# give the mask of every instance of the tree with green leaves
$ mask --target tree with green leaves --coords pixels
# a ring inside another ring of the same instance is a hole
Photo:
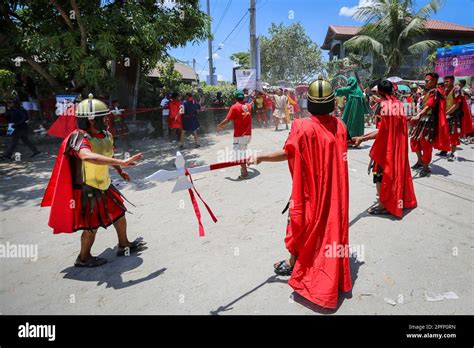
[[[280,80],[284,80],[299,84],[306,83],[324,71],[324,64],[322,60],[322,51],[314,41],[309,37],[304,28],[299,22],[286,27],[282,23],[278,25],[272,23],[268,31],[269,36],[260,36],[260,44],[261,70],[262,80],[272,83]]]
[[[230,59],[235,62],[237,66],[241,67],[243,69],[249,69],[250,67],[250,53],[248,52],[236,52],[230,56]]]
[[[182,0],[173,2],[171,6],[163,0],[143,0],[139,1],[39,0],[32,1],[21,0],[2,2],[0,6],[0,25],[2,29],[0,36],[0,68],[39,77],[48,84],[51,89],[57,91],[67,90],[103,93],[112,92],[115,86],[122,87],[122,94],[132,95],[130,86],[138,85],[136,82],[140,73],[147,73],[166,57],[168,49],[184,45],[190,41],[199,41],[207,38],[209,17],[199,9],[199,0]],[[13,60],[22,61],[19,67]],[[128,99],[123,104],[130,104]]]
[[[159,66],[160,76],[160,80],[165,91],[174,91],[182,82],[182,76],[177,70],[176,72],[175,66],[176,60],[172,58],[168,58]]]
[[[359,74],[361,73],[368,74],[372,64],[366,61],[363,56],[352,53],[349,53],[348,56],[343,59],[335,59],[328,62],[326,64],[327,77],[331,80],[338,75],[347,75],[352,71],[357,70]]]
[[[375,57],[383,60],[387,67],[385,74],[388,76],[399,75],[401,66],[404,62],[407,56],[420,54],[435,47],[439,46],[440,42],[433,40],[425,40],[423,39],[427,31],[425,27],[426,20],[440,9],[440,0],[431,0],[417,11],[414,11],[415,5],[415,0],[373,0],[373,2],[369,5],[358,8],[353,17],[358,20],[366,22],[357,35],[345,42],[344,45],[348,50],[367,53],[373,53]]]

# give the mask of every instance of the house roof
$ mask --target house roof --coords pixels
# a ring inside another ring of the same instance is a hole
[[[344,26],[334,25],[330,25],[330,27],[335,34],[338,35],[348,35],[352,36],[356,34],[360,28],[359,26]]]
[[[175,70],[181,74],[183,80],[196,80],[198,79],[198,75],[195,70],[191,67],[187,65],[177,62],[176,62],[174,66]],[[156,67],[148,74],[148,77],[155,77],[159,78],[160,76],[160,63],[158,63]]]
[[[426,25],[425,25],[428,30],[443,31],[463,32],[467,32],[474,33],[474,27],[467,26],[451,23],[438,20],[431,19],[427,20]]]
[[[330,49],[330,43],[332,39],[346,39],[356,35],[361,27],[357,26],[329,25],[327,33],[323,44],[320,48],[328,50]],[[426,29],[431,32],[461,33],[474,34],[474,27],[466,26],[432,19],[428,19],[425,25]]]

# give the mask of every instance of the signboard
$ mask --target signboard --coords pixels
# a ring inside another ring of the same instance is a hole
[[[250,92],[256,89],[257,85],[256,80],[256,69],[240,69],[235,71],[236,77],[237,88],[240,89],[248,89],[249,91]]]
[[[449,75],[458,76],[474,76],[474,43],[463,45],[453,46],[449,48],[439,48],[437,51],[436,68],[436,72],[442,77]]]

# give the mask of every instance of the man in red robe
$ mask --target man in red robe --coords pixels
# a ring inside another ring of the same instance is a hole
[[[449,144],[448,129],[446,119],[446,102],[444,94],[444,90],[437,88],[437,83],[439,76],[437,73],[430,73],[425,76],[425,92],[422,97],[420,112],[410,120],[415,123],[410,132],[410,143],[412,151],[416,152],[418,159],[417,163],[411,167],[417,169],[421,168],[420,177],[428,176],[431,172],[429,168],[432,158],[433,148],[443,151],[448,151],[450,147]]]
[[[456,149],[460,142],[461,137],[471,132],[472,124],[472,116],[471,114],[462,90],[459,86],[454,86],[454,76],[444,76],[444,84],[446,99],[446,114],[448,126],[449,137],[451,148],[451,152],[448,157],[448,161],[453,161],[458,159]]]
[[[352,288],[349,263],[348,218],[348,202],[347,129],[342,121],[333,115],[334,107],[334,92],[330,82],[319,79],[310,83],[308,95],[308,111],[313,115],[308,118],[297,119],[292,124],[292,128],[283,149],[270,154],[255,156],[249,159],[249,165],[264,162],[288,161],[289,167],[292,177],[292,190],[289,205],[289,219],[285,241],[286,247],[291,255],[289,260],[278,262],[274,266],[277,275],[291,275],[288,283],[296,292],[317,305],[329,308],[336,308],[338,301],[338,291],[349,292]]]
[[[89,99],[82,101],[75,109],[75,113],[78,119],[75,128],[63,141],[59,149],[57,159],[52,174],[41,203],[42,207],[51,207],[48,225],[52,228],[54,234],[75,232],[81,230],[81,249],[74,266],[81,267],[97,267],[107,263],[105,259],[92,256],[91,249],[95,240],[96,233],[99,227],[106,228],[113,224],[117,233],[118,239],[117,255],[122,256],[132,252],[142,250],[145,244],[140,237],[131,243],[128,239],[125,214],[127,210],[124,205],[123,196],[111,182],[109,174],[109,166],[113,166],[124,180],[128,181],[131,177],[120,168],[132,166],[144,156],[137,154],[125,160],[113,158],[113,137],[106,129],[106,117],[110,112],[105,104],[89,95]]]
[[[182,120],[182,114],[184,113],[184,109],[180,100],[178,92],[173,92],[168,103],[169,116],[168,119],[168,127],[170,130],[170,132],[174,130],[176,135],[176,138],[180,143],[181,148],[183,148],[184,142],[184,136]]]
[[[364,136],[353,138],[354,145],[359,146],[361,142],[373,139],[375,140],[370,152],[371,162],[370,166],[373,170],[374,180],[377,188],[378,202],[377,206],[369,208],[368,212],[375,215],[388,213],[401,218],[405,208],[415,208],[417,205],[408,158],[408,139],[407,122],[403,105],[393,94],[393,86],[390,81],[384,80],[379,83],[377,87],[380,99],[375,110],[376,118],[381,120],[377,124],[377,130]]]

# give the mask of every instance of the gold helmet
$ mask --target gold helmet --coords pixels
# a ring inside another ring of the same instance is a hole
[[[311,114],[316,115],[324,115],[332,113],[334,110],[334,102],[335,96],[333,87],[331,83],[321,77],[317,79],[310,83],[308,90],[308,110]]]
[[[87,99],[82,101],[76,105],[75,113],[77,118],[86,118],[92,121],[96,117],[100,117],[108,115],[110,111],[106,104],[98,99],[94,99],[93,95],[89,94]]]

